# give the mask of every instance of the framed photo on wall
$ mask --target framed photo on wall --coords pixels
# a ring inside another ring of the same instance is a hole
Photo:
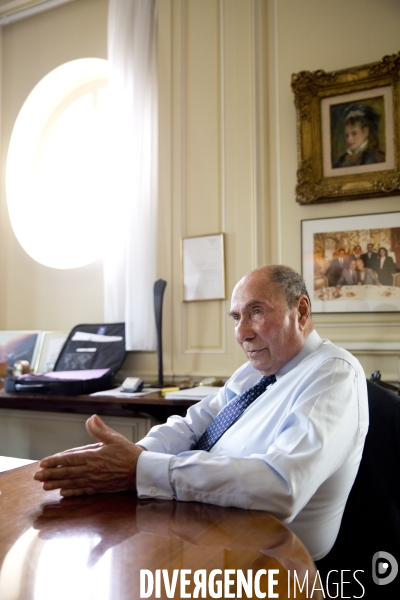
[[[225,299],[226,295],[225,290],[225,279],[224,236],[222,233],[182,238],[181,243],[182,292],[182,298],[184,302],[192,301]]]
[[[305,71],[292,75],[292,89],[294,93],[297,116],[297,132],[299,164],[297,174],[296,199],[300,204],[378,197],[400,193],[400,95],[400,53],[384,57],[381,61],[360,67],[327,73],[321,70],[313,72]]]
[[[302,272],[310,295],[313,313],[362,312],[400,312],[400,212],[321,219],[302,220]]]

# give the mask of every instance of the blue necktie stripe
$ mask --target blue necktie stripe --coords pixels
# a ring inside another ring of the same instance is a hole
[[[269,385],[276,381],[275,375],[261,377],[263,378],[254,386],[235,398],[224,407],[202,435],[194,447],[195,450],[202,450],[209,451],[218,440],[241,415],[253,401],[263,393]]]

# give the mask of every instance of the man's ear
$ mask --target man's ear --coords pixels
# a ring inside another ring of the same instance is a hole
[[[306,295],[302,295],[298,300],[298,317],[300,326],[304,327],[306,324],[310,316],[310,303],[308,298]]]

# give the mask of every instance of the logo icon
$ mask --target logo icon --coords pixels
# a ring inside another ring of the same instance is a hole
[[[374,554],[372,561],[372,577],[375,584],[380,585],[386,585],[390,583],[394,580],[398,573],[398,565],[397,561],[393,555],[387,552],[379,551]]]

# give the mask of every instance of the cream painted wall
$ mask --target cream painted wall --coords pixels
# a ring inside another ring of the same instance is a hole
[[[225,233],[227,298],[240,277],[253,267],[268,260],[269,245],[265,241],[267,205],[265,193],[264,160],[265,131],[264,122],[266,91],[266,56],[262,32],[266,30],[266,3],[238,0],[221,1],[211,0],[161,0],[159,20],[160,89],[160,106],[168,121],[160,120],[160,205],[172,211],[171,234],[165,239],[165,229],[160,235],[160,244],[168,246],[169,267],[160,252],[160,273],[169,283],[164,319],[166,328],[165,347],[167,373],[200,377],[206,375],[227,376],[243,362],[243,356],[233,339],[233,327],[228,318],[229,300],[183,304],[181,299],[180,244],[181,237],[220,232]],[[130,364],[141,373],[150,373],[154,366],[154,356],[135,354]],[[160,220],[160,233],[164,227]]]
[[[229,375],[244,359],[234,342],[232,325],[227,317],[229,301],[181,303],[180,238],[223,231],[226,239],[226,281],[228,298],[236,281],[251,268],[266,262],[282,262],[300,270],[300,221],[304,219],[400,210],[399,198],[302,206],[296,204],[294,194],[297,164],[295,107],[290,86],[291,74],[303,70],[334,70],[372,62],[400,50],[400,6],[397,0],[338,0],[334,3],[306,0],[159,0],[160,180],[159,253],[159,276],[167,281],[164,312],[165,374],[177,376]],[[10,230],[4,196],[4,160],[13,123],[28,92],[44,74],[62,62],[83,56],[106,56],[107,0],[81,0],[4,28],[2,50],[2,185],[0,213],[0,328],[69,329],[78,322],[103,320],[103,301],[101,263],[70,271],[55,271],[36,264],[25,255]],[[316,315],[319,332],[338,341],[398,341],[400,328],[400,314],[374,315]],[[133,353],[128,357],[122,375],[136,373],[149,380],[157,373],[154,353]],[[395,378],[398,356],[367,353],[359,357],[367,372],[379,367],[385,376]]]
[[[350,3],[343,0],[322,4],[317,0],[298,2],[294,0],[278,0],[268,3],[270,50],[269,54],[271,100],[270,123],[271,127],[270,148],[272,154],[278,153],[275,174],[271,181],[270,196],[274,198],[271,234],[275,232],[272,259],[300,270],[300,223],[302,219],[310,219],[395,211],[400,210],[400,198],[396,197],[300,206],[294,200],[297,158],[296,149],[296,117],[293,105],[293,95],[290,88],[291,75],[302,70],[313,71],[321,68],[327,71],[347,68],[380,60],[383,56],[400,52],[400,4],[393,0],[356,0]],[[335,341],[367,341],[371,342],[400,341],[400,314],[392,314],[376,314],[316,315],[315,320],[319,333]],[[362,353],[358,356],[367,374],[378,368],[386,379],[398,379],[399,354]],[[271,130],[276,122],[276,132]]]
[[[81,0],[4,27],[2,35],[2,80],[1,119],[2,126],[1,145],[1,165],[0,250],[1,254],[0,269],[1,290],[0,328],[5,329],[19,329],[68,330],[78,323],[103,321],[102,265],[100,261],[85,268],[61,271],[45,267],[32,260],[19,245],[10,227],[6,205],[4,185],[5,162],[7,150],[14,122],[23,103],[30,92],[42,77],[62,63],[82,57],[107,57],[107,42],[106,37],[108,0]]]
[[[318,218],[394,211],[400,209],[399,197],[385,199],[352,201],[305,206],[293,202],[296,182],[296,117],[293,105],[293,95],[290,88],[291,75],[302,70],[314,71],[321,68],[327,71],[347,68],[379,60],[385,55],[399,52],[400,18],[400,4],[393,0],[356,0],[350,3],[343,0],[322,5],[318,0],[299,2],[292,0],[279,0],[270,3],[270,33],[274,38],[274,46],[270,56],[276,76],[269,81],[274,89],[272,118],[279,121],[278,131],[272,142],[278,145],[277,181],[275,185],[276,209],[275,218],[280,237],[274,245],[274,259],[300,269],[300,231],[299,222],[303,219]]]

